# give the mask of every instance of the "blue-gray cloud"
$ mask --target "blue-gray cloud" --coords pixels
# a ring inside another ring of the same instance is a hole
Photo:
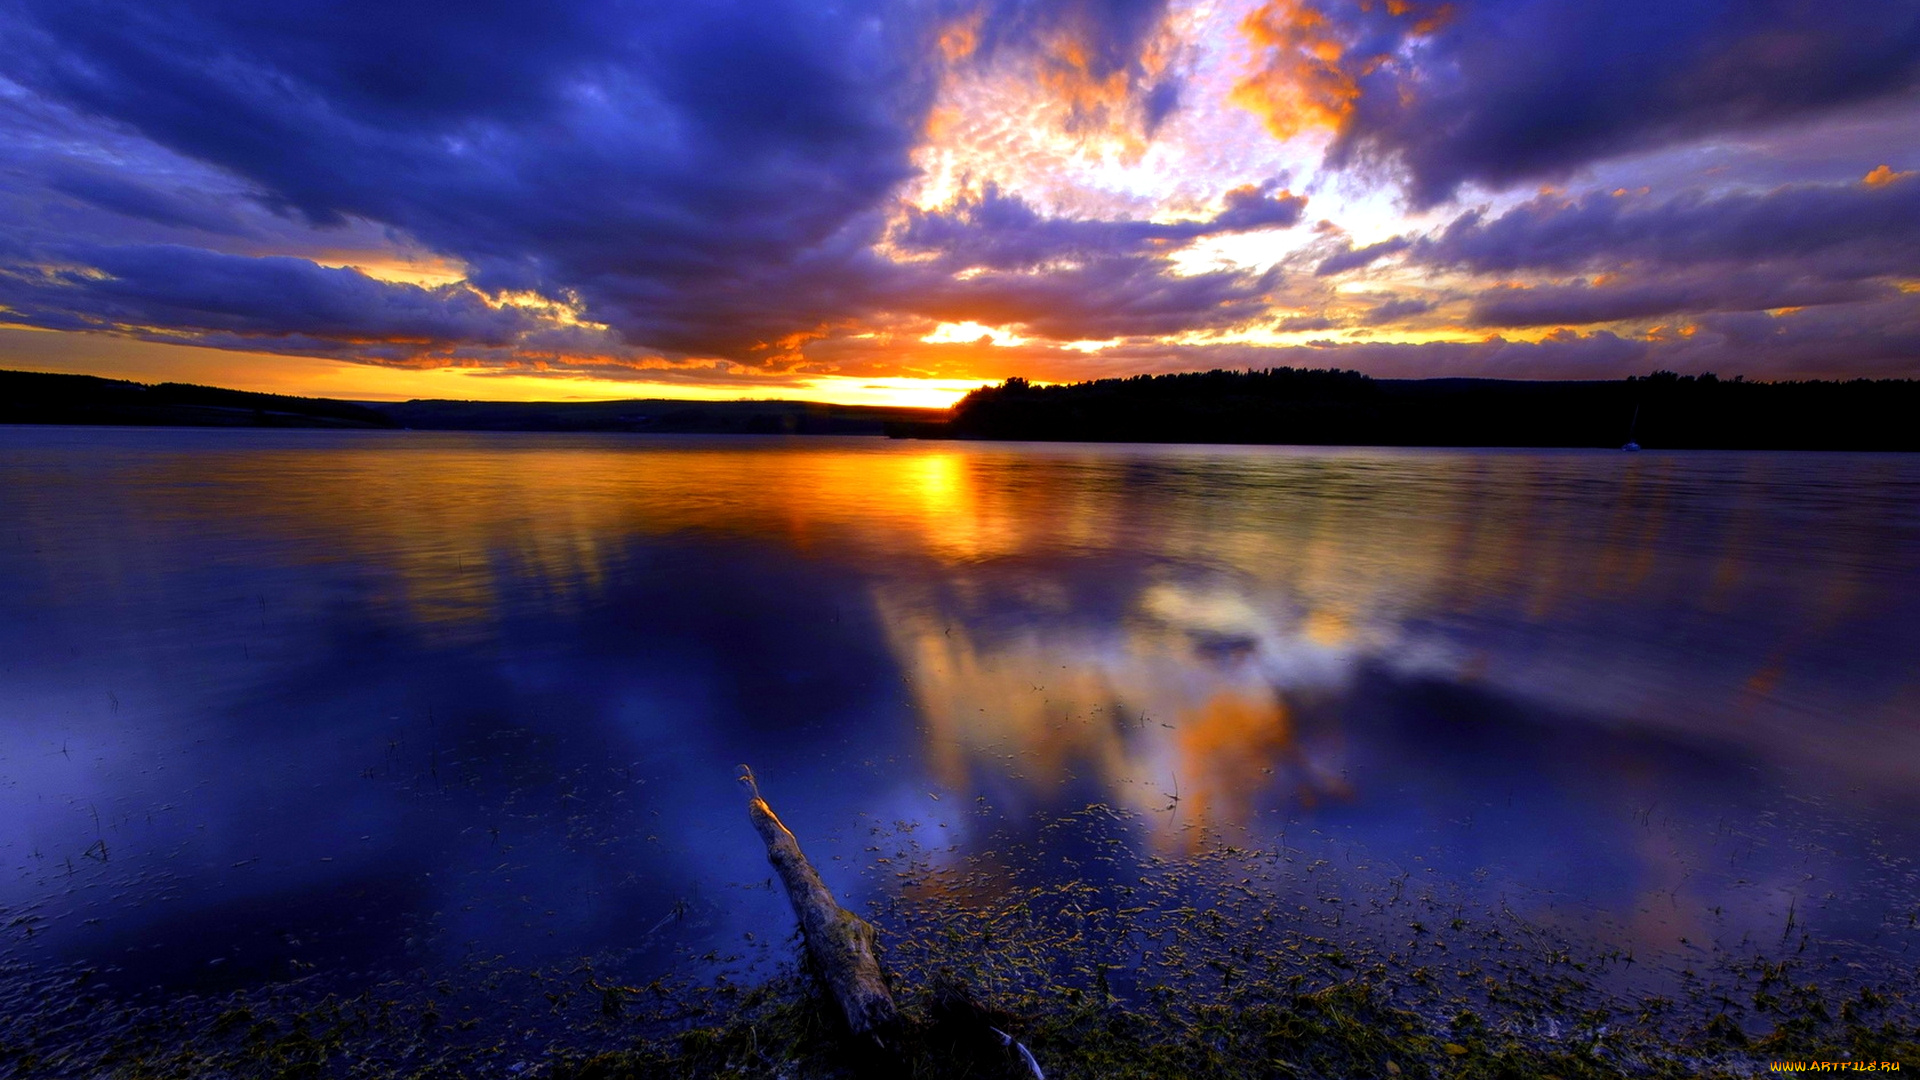
[[[1308,3],[1303,6],[1340,54],[1331,60],[1292,51],[1277,61],[1349,90],[1352,105],[1341,118],[1330,158],[1337,164],[1377,164],[1401,170],[1415,204],[1434,205],[1470,181],[1493,187],[1562,176],[1593,161],[1727,132],[1752,130],[1866,102],[1912,97],[1920,83],[1920,7],[1907,0],[1745,0],[1741,2],[1677,3],[1667,0],[1415,0],[1407,4]]]
[[[56,170],[48,179],[48,188],[107,212],[171,227],[232,236],[244,236],[248,231],[226,210],[209,202],[101,170],[68,166]]]
[[[1861,183],[1792,185],[1765,192],[1739,192],[1717,195],[1695,191],[1667,198],[1594,193],[1575,199],[1543,195],[1492,219],[1477,211],[1463,214],[1435,237],[1418,243],[1413,257],[1429,264],[1464,267],[1478,272],[1565,271],[1612,268],[1633,261],[1679,268],[1712,263],[1758,263],[1785,260],[1835,276],[1859,277],[1920,271],[1920,177],[1907,176],[1872,185]]]
[[[1484,274],[1593,275],[1524,285],[1503,284],[1477,293],[1467,323],[1485,328],[1584,325],[1671,316],[1861,303],[1896,293],[1899,280],[1920,274],[1920,178],[1888,174],[1874,183],[1792,185],[1765,192],[1688,193],[1668,198],[1597,193],[1578,198],[1541,196],[1493,218],[1471,211],[1410,249],[1416,263]]]
[[[367,350],[390,356],[417,354],[461,345],[508,346],[542,325],[536,317],[516,307],[494,307],[462,285],[431,288],[376,280],[350,268],[326,268],[301,258],[234,256],[179,245],[73,246],[37,253],[39,265],[0,267],[0,304],[11,322],[51,329],[150,333],[154,331],[210,335],[225,347],[262,348],[321,354]]]
[[[1205,236],[1295,225],[1300,220],[1307,199],[1284,191],[1247,187],[1228,192],[1223,209],[1211,219],[1162,223],[1132,220],[1094,220],[1044,216],[1020,197],[988,183],[982,191],[962,197],[951,207],[928,211],[910,208],[890,239],[896,248],[911,254],[934,254],[955,268],[1030,269],[1061,260],[1082,260],[1158,254]]]
[[[1373,244],[1355,248],[1350,245],[1322,260],[1315,269],[1315,276],[1324,277],[1368,266],[1380,259],[1406,250],[1411,243],[1406,237],[1396,236]]]
[[[1431,311],[1437,305],[1432,300],[1416,297],[1396,297],[1382,302],[1369,309],[1361,319],[1362,325],[1377,326],[1395,322]]]
[[[922,56],[935,21],[870,3],[830,7],[794,2],[637,6],[591,0],[567,4],[375,5],[316,2],[263,5],[181,0],[136,6],[24,2],[10,8],[0,56],[11,76],[36,93],[134,130],[156,143],[239,178],[273,206],[321,226],[361,219],[384,223],[469,264],[480,287],[575,295],[634,342],[691,352],[728,353],[841,314],[839,300],[881,267],[861,256],[880,226],[874,211],[907,175],[933,82]],[[824,291],[811,284],[825,271],[841,285]]]
[[[1787,273],[1745,271],[1729,275],[1709,273],[1600,284],[1583,282],[1527,287],[1502,287],[1484,291],[1475,296],[1468,319],[1470,326],[1509,328],[1589,325],[1713,311],[1752,311],[1860,302],[1881,298],[1897,291],[1891,286],[1859,281],[1828,281]]]

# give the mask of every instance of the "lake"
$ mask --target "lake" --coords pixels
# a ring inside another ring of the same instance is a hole
[[[735,768],[746,763],[847,906],[870,913],[909,971],[930,928],[1018,924],[994,939],[1054,956],[1050,979],[1096,978],[1123,997],[1196,975],[1159,973],[1153,926],[1223,918],[1248,957],[1292,934],[1330,943],[1308,972],[1372,956],[1409,968],[1433,961],[1455,989],[1528,968],[1527,950],[1581,958],[1613,991],[1677,995],[1758,959],[1793,956],[1839,980],[1911,971],[1920,905],[1920,459],[1900,455],[1418,450],[911,442],[885,440],[0,427],[0,955],[16,1011],[57,973],[122,1004],[311,984],[334,994],[500,971],[595,971],[640,987],[674,972],[744,981],[791,959],[793,922],[747,819]],[[1471,936],[1477,926],[1512,926],[1524,943]],[[499,1008],[534,994],[492,990]],[[1099,971],[1059,958],[1093,951]]]

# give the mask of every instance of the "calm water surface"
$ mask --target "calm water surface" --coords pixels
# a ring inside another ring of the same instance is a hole
[[[1859,964],[1912,964],[1920,842],[1920,460],[1899,456],[1422,451],[907,443],[864,440],[49,429],[0,428],[0,925],[13,971],[88,964],[131,993],[221,989],[312,972],[344,985],[498,956],[533,965],[589,956],[637,981],[691,957],[785,956],[790,925],[731,778],[744,761],[850,905],[884,913],[917,903],[958,912],[1039,879],[1095,876],[1056,829],[1100,806],[1128,843],[1098,874],[1126,883],[1228,849],[1287,853],[1240,892],[1380,912],[1389,885],[1521,920],[1668,972],[1763,942]],[[1404,938],[1408,917],[1389,912],[1373,924]]]

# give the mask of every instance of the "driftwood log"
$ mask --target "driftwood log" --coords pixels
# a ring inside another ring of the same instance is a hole
[[[869,923],[840,907],[802,851],[796,839],[760,795],[751,770],[742,765],[740,779],[752,792],[748,807],[750,819],[766,845],[769,860],[777,871],[802,929],[806,950],[825,989],[839,1008],[851,1033],[859,1040],[870,1040],[882,1049],[888,1049],[899,1027],[899,1015],[877,957],[875,931]]]

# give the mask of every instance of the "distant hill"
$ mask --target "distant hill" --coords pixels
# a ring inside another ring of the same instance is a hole
[[[1475,379],[1377,380],[1353,371],[1277,368],[1250,372],[1220,371],[1117,379],[1044,387],[1016,379],[969,393],[942,424],[894,424],[889,433],[902,437],[1107,441],[1419,446],[1618,447],[1631,439],[1649,448],[1920,450],[1920,381],[1817,381],[1764,383],[1662,372],[1615,381],[1528,381]]]
[[[391,420],[370,407],[350,402],[239,391],[177,383],[152,385],[80,375],[0,371],[0,422],[13,423],[249,427],[331,427],[376,428],[395,426]]]
[[[411,428],[425,430],[881,435],[888,423],[922,423],[945,418],[945,410],[834,405],[787,401],[727,401],[634,400],[606,402],[486,402],[419,400],[391,404],[294,397],[174,383],[152,385],[80,375],[0,371],[0,423],[256,427]]]

